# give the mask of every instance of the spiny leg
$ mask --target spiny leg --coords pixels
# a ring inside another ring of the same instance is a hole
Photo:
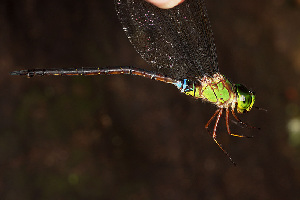
[[[253,138],[253,136],[248,136],[236,134],[231,133],[229,125],[229,110],[230,109],[226,108],[226,113],[225,118],[227,130],[228,134],[232,136],[238,137],[249,138]]]
[[[257,129],[260,130],[260,128],[259,128],[249,125],[246,123],[240,120],[236,115],[234,111],[234,108],[231,109],[232,114],[237,121],[241,124],[249,128]]]
[[[216,132],[219,121],[223,111],[223,108],[219,108],[221,109],[218,109],[208,122],[205,127],[210,134],[211,134],[208,128],[208,127],[211,122],[216,116],[217,114],[217,117],[214,127],[212,136],[215,142],[219,147],[225,154],[236,167],[236,163],[233,160],[230,155],[222,146],[217,140],[216,137],[217,136]]]

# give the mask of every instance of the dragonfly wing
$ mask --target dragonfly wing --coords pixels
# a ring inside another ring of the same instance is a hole
[[[211,27],[204,2],[201,0],[187,0],[179,5],[171,9],[160,9],[143,0],[115,0],[116,9],[123,28],[132,44],[142,57],[149,63],[156,68],[158,72],[176,79],[182,79],[187,78],[192,80],[207,75],[211,76],[218,71],[218,64],[215,44]]]

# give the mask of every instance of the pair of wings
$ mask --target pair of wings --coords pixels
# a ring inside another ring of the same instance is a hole
[[[154,6],[144,0],[115,0],[115,6],[120,21],[127,36],[140,55],[157,70],[157,72],[177,80],[187,79],[194,80],[205,75],[211,76],[219,71],[215,44],[213,34],[207,13],[204,0],[186,0],[179,5],[171,9],[161,9]]]

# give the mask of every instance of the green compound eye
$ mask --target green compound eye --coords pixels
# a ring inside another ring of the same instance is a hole
[[[244,113],[250,111],[255,101],[255,96],[253,92],[248,90],[246,87],[240,84],[236,84],[235,87],[236,85],[237,103],[237,112],[240,113]]]

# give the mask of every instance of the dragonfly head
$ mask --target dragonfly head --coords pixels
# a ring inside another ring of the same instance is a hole
[[[243,113],[247,112],[251,110],[253,105],[255,101],[255,96],[254,92],[253,92],[249,90],[244,86],[240,84],[236,84],[235,87],[236,87],[237,101],[237,112],[239,113]]]

